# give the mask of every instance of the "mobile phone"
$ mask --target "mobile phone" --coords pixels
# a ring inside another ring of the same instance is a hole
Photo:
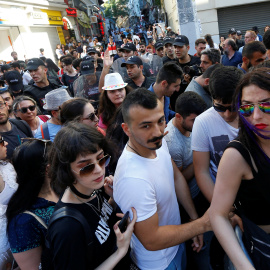
[[[127,228],[129,215],[129,211],[127,211],[123,217],[118,225],[119,229],[120,229],[121,233],[125,232],[126,228]]]

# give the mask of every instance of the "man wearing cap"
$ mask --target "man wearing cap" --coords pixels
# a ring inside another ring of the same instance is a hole
[[[158,40],[155,44],[154,46],[155,46],[156,53],[161,59],[164,55],[163,41],[162,40]]]
[[[33,81],[30,82],[28,86],[25,86],[25,89],[24,94],[30,96],[36,101],[39,108],[44,115],[46,112],[43,107],[45,103],[45,95],[51,91],[52,90],[60,87],[61,86],[57,82],[52,79],[49,80],[47,77],[47,69],[44,63],[41,59],[37,58],[33,58],[28,61],[26,69],[28,70],[33,80]]]
[[[242,55],[238,50],[237,52],[237,47],[235,42],[233,39],[229,38],[224,41],[224,47],[223,45],[224,52],[224,56],[223,54],[221,63],[225,66],[233,66],[237,67],[238,65],[238,64],[242,63]]]
[[[22,77],[20,73],[16,70],[12,70],[14,71],[9,71],[5,73],[5,78],[6,82],[9,86],[9,89],[15,97],[23,94],[24,88],[23,82],[22,81]]]
[[[244,39],[243,41],[242,38],[242,33],[239,29],[237,32],[236,30],[236,44],[238,48],[239,48],[245,45]]]
[[[99,98],[100,93],[99,90],[99,85],[100,77],[101,73],[99,71],[95,71],[94,63],[94,59],[90,57],[90,59],[86,61],[82,61],[80,66],[80,70],[81,76],[80,76],[75,80],[73,84],[74,94],[75,97],[82,97],[87,99],[91,101],[93,106],[97,109]]]
[[[53,90],[46,94],[45,97],[45,101],[44,110],[48,111],[51,116],[51,118],[45,123],[40,126],[37,131],[35,135],[35,138],[44,139],[53,141],[57,133],[61,128],[61,123],[59,118],[60,112],[59,110],[62,105],[65,101],[70,100],[71,98],[67,91],[68,90],[66,90],[62,88],[58,88],[58,89]]]
[[[124,80],[128,78],[128,75],[126,69],[120,65],[125,62],[130,56],[137,55],[137,53],[136,46],[132,43],[128,43],[123,47],[118,50],[121,51],[123,57],[119,58],[113,62],[113,58],[111,58],[111,61],[106,62],[107,66],[104,66],[104,58],[103,61],[103,67],[102,74],[104,71],[104,78],[102,75],[101,79],[103,85],[104,83],[104,79],[105,75],[109,73],[113,73],[117,72],[121,75]],[[147,77],[153,76],[152,75],[152,74],[150,66],[148,63],[143,63],[143,74]],[[105,59],[105,55],[108,50],[106,50],[104,57]]]
[[[137,56],[132,56],[128,58],[126,62],[121,64],[121,67],[125,67],[129,78],[124,80],[128,85],[134,89],[141,87],[149,88],[151,84],[155,82],[155,77],[147,77],[143,75],[143,63],[141,59]]]
[[[173,44],[174,43],[174,39],[168,36],[163,39],[164,51],[165,55],[162,59],[164,65],[167,62],[171,61],[178,62],[178,60],[179,59],[175,58],[175,52]]]
[[[189,48],[190,50],[189,39],[184,35],[178,35],[180,36],[176,37],[174,42],[175,54],[178,60],[178,62],[182,69],[186,66],[200,65],[200,58],[192,55],[188,54]],[[174,110],[176,100],[179,95],[184,92],[188,84],[188,81],[184,78],[181,82],[180,90],[179,92],[175,92],[171,97],[170,102],[172,110]]]
[[[228,34],[228,38],[233,39],[236,43],[236,32],[235,28],[231,28],[230,30],[229,28]]]
[[[5,74],[5,72],[11,71],[12,69],[12,68],[9,64],[5,64],[1,66],[1,72]]]
[[[259,34],[259,28],[257,26],[253,26],[255,27],[252,27],[252,31],[254,31],[255,32],[257,36],[256,40],[262,42],[263,41],[263,37]]]
[[[95,47],[88,47],[86,51],[88,55],[89,56],[93,58],[86,58],[82,59],[85,61],[86,60],[90,60],[90,59],[94,58],[94,63],[96,71],[102,71],[103,66],[103,62],[101,58],[98,57],[98,52]]]

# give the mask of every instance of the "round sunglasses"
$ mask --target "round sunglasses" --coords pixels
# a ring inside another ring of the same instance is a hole
[[[79,172],[74,171],[73,169],[71,170],[82,177],[91,174],[94,170],[97,163],[100,167],[103,167],[105,164],[105,167],[109,164],[111,157],[110,155],[105,155],[105,156],[98,160],[97,161],[97,162],[89,164],[79,170]]]
[[[240,115],[247,117],[251,116],[254,111],[255,106],[257,105],[258,107],[263,113],[270,114],[270,102],[260,102],[256,104],[247,104],[241,105],[238,111],[239,111]]]
[[[27,113],[28,109],[31,111],[33,111],[37,108],[36,107],[35,105],[31,105],[31,106],[21,108],[17,111],[19,111],[24,114]]]

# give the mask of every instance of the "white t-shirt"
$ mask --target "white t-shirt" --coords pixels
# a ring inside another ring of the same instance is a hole
[[[173,167],[165,140],[163,140],[163,144],[161,148],[156,151],[157,157],[154,159],[148,159],[126,150],[126,146],[118,162],[114,178],[114,199],[124,213],[129,210],[132,218],[131,206],[135,208],[137,212],[137,222],[145,220],[151,217],[157,212],[159,219],[159,226],[170,225],[177,225],[181,224],[179,208],[175,191]],[[168,267],[178,251],[178,246],[176,246],[156,251],[147,251],[133,233],[131,241],[131,258],[141,270],[163,270]]]
[[[165,139],[167,143],[170,154],[175,163],[178,168],[183,166],[183,169],[187,168],[189,165],[193,163],[192,151],[191,146],[191,132],[189,137],[184,136],[174,125],[172,120],[174,119],[170,120],[165,130],[170,132],[165,136]],[[194,198],[198,195],[200,190],[199,189],[198,185],[197,185],[195,177],[194,176],[188,183],[190,191],[192,198]]]
[[[238,130],[226,122],[212,106],[208,110],[196,117],[192,132],[192,142],[191,146],[193,151],[206,152],[210,152],[210,164],[209,168],[210,170],[210,174],[214,182],[216,177],[218,165],[223,154],[225,148],[230,141],[236,138],[238,134]]]
[[[148,39],[152,38],[152,31],[147,31],[147,37]]]

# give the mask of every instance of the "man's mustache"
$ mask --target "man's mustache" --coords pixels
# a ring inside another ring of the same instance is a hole
[[[168,132],[167,130],[164,134],[158,137],[154,137],[154,138],[148,140],[147,143],[155,143],[157,141],[162,140],[162,138],[168,134]]]

